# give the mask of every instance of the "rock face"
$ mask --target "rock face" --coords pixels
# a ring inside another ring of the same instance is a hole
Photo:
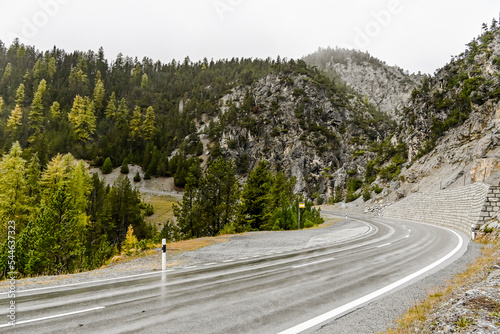
[[[382,111],[388,113],[398,122],[401,118],[399,111],[403,109],[410,97],[413,89],[418,86],[423,76],[419,74],[411,74],[396,66],[390,66],[366,53],[358,51],[341,49],[333,49],[329,48],[320,50],[313,54],[307,56],[303,59],[311,65],[317,66],[334,78],[340,79],[355,91],[364,96]]]
[[[500,184],[500,34],[498,26],[494,26],[470,44],[466,52],[455,58],[432,77],[426,77],[418,88],[413,91],[409,102],[403,110],[403,114],[396,137],[397,141],[405,144],[408,149],[408,160],[397,179],[386,184],[386,188],[380,195],[374,196],[367,206],[371,207],[385,203],[391,203],[401,199],[400,193],[406,196],[416,192],[437,192],[445,189],[461,187],[477,182],[483,182],[495,186]]]
[[[221,99],[221,109],[217,125],[211,124],[209,128],[215,128],[219,125],[222,131],[215,141],[228,156],[236,161],[240,172],[251,170],[261,158],[269,161],[276,170],[282,170],[288,175],[297,179],[295,190],[313,197],[319,196],[324,199],[331,196],[336,185],[343,185],[348,171],[358,171],[363,174],[366,163],[366,157],[356,157],[354,153],[367,145],[358,138],[367,138],[373,141],[384,138],[389,128],[389,120],[356,95],[346,95],[332,86],[325,88],[309,75],[291,73],[268,75],[252,85],[237,88]]]

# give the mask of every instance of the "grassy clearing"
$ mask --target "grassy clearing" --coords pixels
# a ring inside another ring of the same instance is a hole
[[[482,255],[473,263],[468,266],[467,270],[454,276],[452,280],[448,282],[446,287],[430,291],[429,296],[425,299],[417,303],[396,321],[397,329],[388,329],[384,334],[405,334],[421,332],[419,325],[426,321],[428,316],[432,311],[446,300],[450,299],[454,292],[471,284],[479,282],[487,278],[491,267],[500,260],[499,243],[498,237],[489,234],[476,238],[476,242],[482,244]],[[459,325],[466,325],[469,319],[463,319]]]
[[[145,217],[146,223],[151,223],[157,226],[158,230],[162,229],[165,222],[174,219],[173,208],[173,204],[179,202],[179,200],[172,196],[146,195],[142,194],[144,202],[153,206],[155,213],[149,217]]]
[[[327,219],[326,218],[325,223],[309,228],[305,228],[308,229],[319,229],[328,227],[336,223],[337,222],[342,220],[343,219],[335,218],[330,218],[332,219]]]

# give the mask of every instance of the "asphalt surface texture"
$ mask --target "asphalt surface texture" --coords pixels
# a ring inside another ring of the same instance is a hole
[[[426,289],[443,284],[478,254],[478,249],[461,233],[429,225],[395,219],[357,215],[324,229],[274,233],[258,233],[233,238],[231,242],[214,245],[187,256],[198,256],[194,264],[159,272],[145,273],[129,277],[19,291],[16,296],[16,326],[6,326],[8,310],[5,306],[0,311],[0,332],[25,333],[289,333],[368,333],[385,330],[397,316],[426,294]],[[0,294],[3,304],[7,306],[9,300],[6,294]],[[287,247],[275,247],[284,242]]]

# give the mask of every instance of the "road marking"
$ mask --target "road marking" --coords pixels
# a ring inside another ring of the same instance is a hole
[[[309,263],[301,265],[292,266],[292,268],[299,268],[312,265],[318,264],[324,262],[330,261],[336,259],[334,258],[327,258],[329,259],[325,259]]]
[[[195,265],[193,266],[184,267],[184,269],[192,269],[198,267]]]
[[[15,324],[17,325],[29,323],[46,320],[51,319],[68,316],[78,314],[89,312],[106,308],[103,306],[99,306],[101,307],[97,307],[89,309],[77,311],[61,314],[44,317],[35,319],[20,321],[16,321]],[[8,324],[4,324],[6,325],[0,325],[0,328],[9,327],[13,325]]]
[[[209,266],[216,265],[216,263],[208,263],[204,264],[204,266]]]
[[[297,334],[338,316],[353,309],[357,308],[366,303],[406,283],[431,270],[445,262],[457,253],[462,247],[464,242],[462,237],[457,233],[451,229],[443,228],[455,234],[459,240],[458,245],[448,254],[439,260],[416,272],[387,286],[375,291],[371,293],[321,315],[279,333],[277,334]]]
[[[239,260],[246,260],[250,258],[247,257],[241,257],[243,258],[239,258]]]
[[[382,245],[376,247],[378,248],[382,248],[390,245],[393,243],[389,243]]]
[[[226,263],[233,262],[236,260],[232,259],[228,259],[230,260],[224,260],[223,263]]]

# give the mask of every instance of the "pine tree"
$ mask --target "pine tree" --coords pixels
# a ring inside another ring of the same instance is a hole
[[[37,153],[34,153],[31,158],[28,164],[27,169],[26,175],[27,183],[27,192],[29,200],[29,203],[31,211],[35,211],[36,208],[40,202],[41,196],[41,170],[40,161]]]
[[[146,117],[143,124],[142,129],[142,130],[144,134],[144,139],[147,140],[151,140],[153,137],[156,129],[155,126],[155,117],[156,119],[155,113],[153,107],[149,106],[146,112]]]
[[[225,158],[218,158],[210,164],[205,174],[201,179],[199,183],[199,189],[197,201],[202,209],[200,220],[207,225],[206,229],[209,235],[217,235],[223,227],[233,222],[237,214],[237,202],[239,198],[239,185],[236,179],[236,168],[232,160],[227,161]]]
[[[58,120],[60,119],[61,115],[60,104],[56,101],[55,100],[50,108],[50,113],[53,119]]]
[[[0,245],[4,242],[6,238],[7,222],[12,220],[16,222],[17,231],[20,231],[26,225],[28,207],[27,184],[25,176],[26,172],[26,161],[22,157],[22,150],[19,142],[15,142],[8,153],[4,155],[0,161],[0,227]]]
[[[86,142],[95,131],[96,127],[96,120],[94,103],[87,98],[83,98],[79,95],[77,95],[74,100],[73,106],[68,116],[68,121],[72,124],[75,134],[77,140],[81,141]]]
[[[101,168],[103,174],[107,174],[111,173],[113,169],[113,165],[111,160],[110,157],[107,157],[104,163]]]
[[[72,176],[74,170],[76,165],[76,161],[74,157],[69,153],[64,155],[58,154],[50,160],[41,176],[42,194],[43,197],[46,201],[63,183],[67,184]]]
[[[7,129],[12,133],[17,133],[18,128],[22,125],[22,121],[23,115],[21,107],[20,107],[17,103],[15,107],[11,112],[11,114],[7,122]]]
[[[20,106],[22,106],[24,101],[25,93],[25,85],[22,83],[21,83],[16,92],[16,104]]]
[[[101,79],[96,79],[96,82],[93,95],[93,99],[97,113],[101,113],[104,106],[103,103],[105,92],[104,84],[103,83]],[[98,70],[98,77],[100,77],[100,73]]]
[[[246,229],[259,230],[261,226],[267,223],[269,219],[269,212],[267,208],[270,204],[269,192],[272,185],[272,177],[269,170],[269,164],[264,161],[260,161],[257,166],[249,175],[242,192],[241,207],[242,216],[240,224]]]
[[[105,111],[105,115],[107,119],[112,119],[115,117],[116,113],[116,108],[117,110],[116,103],[116,99],[115,92],[112,92],[108,103]]]
[[[148,87],[149,83],[149,79],[147,74],[145,72],[142,76],[141,81],[141,87],[142,89],[146,89]]]
[[[30,128],[30,132],[32,134],[29,140],[32,143],[37,139],[39,135],[43,130],[43,121],[44,115],[43,108],[43,97],[45,93],[47,86],[46,82],[43,78],[40,83],[36,92],[33,99],[28,117]]]
[[[82,237],[83,227],[79,223],[78,214],[78,210],[75,209],[73,200],[67,188],[67,185],[63,183],[50,198],[45,206],[43,205],[38,215],[31,228],[27,233],[32,233],[36,238],[32,238],[32,252],[28,261],[25,265],[28,274],[59,274],[67,272],[72,272],[81,267],[81,261],[84,250]]]
[[[0,114],[1,116],[3,112],[2,111],[4,104],[3,96],[2,98],[0,95]]]
[[[204,231],[200,217],[201,209],[197,200],[198,196],[198,180],[197,176],[199,173],[197,166],[192,165],[186,178],[186,183],[183,197],[181,205],[174,203],[173,208],[174,214],[177,220],[179,227],[184,235],[189,238],[196,237],[200,237],[204,235]]]
[[[139,106],[136,106],[133,111],[132,119],[130,121],[130,137],[132,141],[139,141],[142,137],[142,117],[141,110]]]

